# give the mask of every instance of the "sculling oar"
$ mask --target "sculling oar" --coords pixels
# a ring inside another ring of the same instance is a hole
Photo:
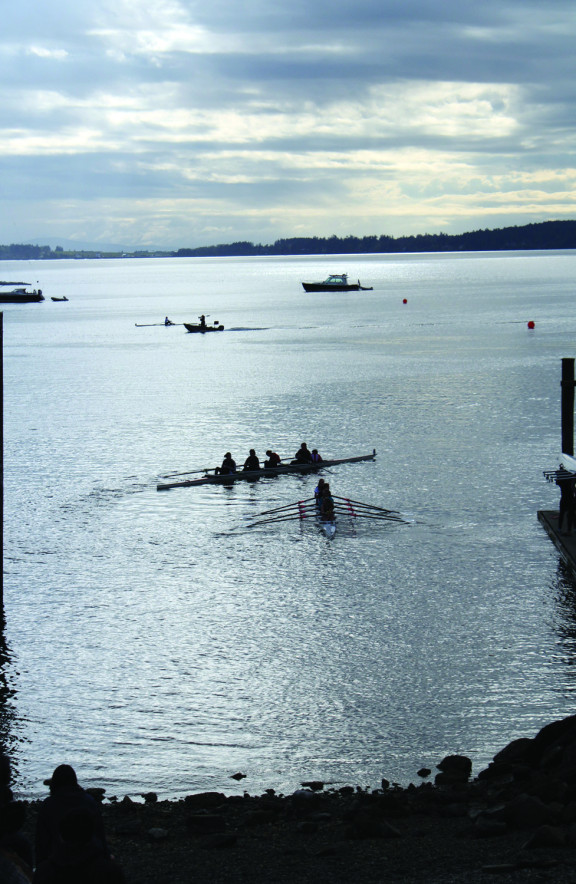
[[[287,521],[302,521],[300,514],[296,512],[297,513],[290,514],[278,515],[277,517],[259,520],[252,523],[245,527],[253,527],[265,524],[269,524],[282,522]]]
[[[276,513],[280,513],[281,511],[289,509],[293,507],[297,507],[301,504],[306,504],[314,500],[314,498],[308,498],[308,499],[289,504],[270,510],[261,512],[248,518],[259,518],[260,516],[273,514]]]
[[[347,498],[337,496],[336,494],[331,496],[336,500],[341,500],[346,502],[355,506],[359,506],[378,511],[385,513],[398,513],[398,511],[390,510],[384,508],[369,504],[364,503]]]
[[[210,472],[214,471],[215,468],[207,468],[205,469],[201,469],[193,471],[181,472],[175,472],[165,475],[159,477],[162,478],[169,478],[188,475],[193,475],[202,473],[203,474],[207,474]]]
[[[344,511],[336,510],[334,511],[338,514],[346,515],[352,518],[360,518],[384,521],[405,522],[405,520],[400,516],[390,514],[390,515],[382,513],[372,513],[362,512],[354,514]]]
[[[341,503],[336,503],[334,509],[335,513],[352,518],[370,518],[378,520],[396,521],[403,522],[406,521],[401,514],[395,511],[389,511],[374,507],[344,507]]]

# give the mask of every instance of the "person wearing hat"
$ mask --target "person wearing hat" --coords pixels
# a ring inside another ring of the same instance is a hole
[[[59,829],[62,819],[70,813],[88,812],[93,820],[93,838],[105,855],[109,855],[99,803],[78,784],[76,773],[70,765],[64,764],[57,766],[50,779],[43,781],[50,789],[50,794],[42,803],[38,812],[36,827],[35,859],[37,865],[50,857],[54,850],[61,847],[62,838]]]

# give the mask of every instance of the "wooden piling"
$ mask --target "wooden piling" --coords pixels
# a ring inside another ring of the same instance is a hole
[[[3,368],[3,313],[0,311],[0,623],[4,623],[4,516],[4,413]]]
[[[574,417],[575,379],[574,358],[562,358],[561,396],[561,416],[562,454],[570,457],[574,457]],[[562,532],[559,527],[559,511],[540,511],[536,514],[541,524],[560,553],[564,561],[576,576],[576,529],[569,528],[569,517],[566,513],[566,523]],[[570,466],[567,471],[563,471],[563,476],[570,476]],[[552,478],[553,472],[547,478]]]
[[[558,525],[559,519],[559,515],[558,511],[538,511],[537,516],[540,523],[556,547],[565,563],[574,575],[576,573],[576,531],[560,531]]]
[[[574,358],[562,358],[562,365],[561,394],[561,413],[562,453],[570,456],[574,456],[574,411],[575,383]]]

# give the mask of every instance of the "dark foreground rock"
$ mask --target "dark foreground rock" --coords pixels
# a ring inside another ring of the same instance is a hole
[[[435,782],[402,789],[391,787],[369,792],[350,787],[328,791],[315,781],[288,797],[278,796],[271,790],[260,796],[229,797],[215,792],[192,795],[179,802],[160,802],[152,792],[140,804],[127,799],[102,806],[112,852],[124,869],[129,884],[233,884],[237,882],[299,882],[317,884],[340,882],[369,882],[445,884],[452,882],[549,882],[576,884],[576,716],[546,726],[532,739],[516,740],[496,755],[489,767],[470,782],[471,761],[462,756],[449,756],[439,763]],[[37,805],[31,804],[28,823],[31,831]]]

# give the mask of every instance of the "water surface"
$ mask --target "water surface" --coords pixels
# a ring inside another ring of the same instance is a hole
[[[0,662],[4,700],[0,737],[16,762],[19,795],[42,795],[44,778],[61,762],[73,763],[83,784],[104,786],[110,796],[157,790],[165,798],[205,789],[226,791],[292,790],[306,778],[376,787],[383,776],[404,784],[451,752],[468,754],[477,772],[509,739],[529,735],[554,718],[574,713],[575,587],[536,518],[537,510],[557,506],[557,490],[543,481],[542,471],[557,466],[560,441],[560,358],[574,355],[576,252],[236,259],[162,259],[2,263],[2,278],[38,280],[47,297],[67,295],[70,302],[4,307],[5,456],[5,647]],[[248,529],[246,516],[312,496],[316,478],[288,476],[225,488],[205,486],[157,493],[158,476],[215,465],[228,449],[242,462],[251,447],[291,456],[304,439],[328,458],[378,451],[376,462],[335,467],[327,476],[335,493],[403,512],[406,524],[346,524],[331,543],[311,525],[288,522]],[[300,281],[343,271],[375,288],[367,293],[305,295]],[[138,328],[135,323],[196,321],[201,312],[225,325],[223,334],[187,335],[182,326]],[[240,785],[229,777],[239,769],[248,775]]]

